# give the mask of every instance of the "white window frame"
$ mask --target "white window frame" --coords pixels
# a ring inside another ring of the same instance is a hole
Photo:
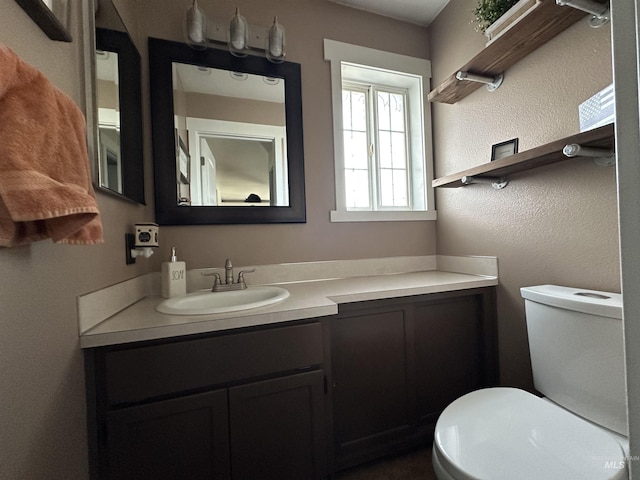
[[[432,142],[431,137],[431,112],[429,102],[424,106],[424,91],[419,92],[419,107],[415,113],[421,121],[411,120],[409,129],[422,127],[423,145],[412,146],[413,155],[421,155],[424,160],[424,167],[420,173],[412,176],[413,189],[418,188],[424,192],[424,201],[414,202],[414,210],[350,210],[346,208],[342,107],[343,65],[350,64],[363,71],[368,70],[382,72],[386,71],[399,72],[419,77],[422,89],[428,88],[431,74],[430,62],[426,60],[344,43],[324,38],[325,60],[330,61],[331,71],[335,175],[336,210],[331,211],[331,222],[388,221],[436,220],[437,214],[434,207]],[[414,156],[412,163],[416,161]]]

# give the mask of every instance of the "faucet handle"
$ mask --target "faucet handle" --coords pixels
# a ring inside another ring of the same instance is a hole
[[[214,283],[212,287],[212,291],[215,291],[216,287],[217,287],[222,284],[222,282],[221,277],[219,273],[210,273],[212,274],[207,274],[207,276],[214,276]]]
[[[251,273],[255,272],[255,268],[252,268],[254,269],[240,271],[238,275],[238,278],[237,283],[244,285],[243,288],[246,288],[246,284],[244,278],[244,274],[247,273]]]

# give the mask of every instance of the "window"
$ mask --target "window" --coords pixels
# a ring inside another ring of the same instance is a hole
[[[434,220],[437,216],[433,206],[430,114],[425,115],[423,103],[423,84],[428,81],[431,67],[428,61],[341,43],[325,39],[325,59],[331,60],[336,192],[336,210],[330,213],[332,221]]]
[[[406,92],[395,92],[386,87],[343,84],[342,96],[344,164],[346,205],[348,210],[360,210],[410,209],[408,190],[409,186],[407,148]]]

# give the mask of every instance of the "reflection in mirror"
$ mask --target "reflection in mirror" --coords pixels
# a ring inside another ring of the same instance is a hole
[[[143,166],[140,56],[116,8],[110,0],[100,0],[96,18],[95,41],[96,45],[95,58],[95,99],[97,111],[97,162],[95,183],[98,188],[144,204],[144,183]]]
[[[275,223],[305,222],[303,146],[302,142],[300,65],[288,62],[273,64],[260,57],[237,58],[222,50],[212,49],[197,52],[184,44],[149,38],[149,46],[156,202],[156,223],[164,224]]]
[[[71,42],[72,38],[68,31],[68,23],[69,7],[68,0],[15,0],[50,39],[60,41]]]
[[[123,193],[122,186],[122,173],[120,139],[120,113],[118,63],[118,53],[104,50],[96,50],[96,68],[97,76],[96,89],[98,109],[98,133],[99,181],[101,186],[119,193]]]
[[[185,206],[288,206],[288,191],[286,139],[285,83],[283,79],[173,62],[175,128],[179,147],[187,139],[190,146],[186,153],[200,162],[184,163],[185,155],[178,151],[177,163],[178,204]]]

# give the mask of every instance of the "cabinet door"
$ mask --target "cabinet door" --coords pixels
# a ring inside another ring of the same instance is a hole
[[[471,295],[457,297],[416,306],[414,315],[413,334],[415,361],[417,404],[421,424],[434,424],[441,411],[455,399],[482,386],[484,362],[481,355],[483,338],[482,329],[482,320],[479,296]]]
[[[401,307],[388,311],[379,309],[341,315],[331,322],[331,346],[333,411],[336,464],[337,469],[371,459],[385,450],[386,446],[401,440],[411,428],[411,416],[408,395],[407,369],[405,350],[405,312]]]
[[[309,480],[326,478],[326,455],[324,407],[324,383],[322,370],[305,373],[229,388],[231,459],[231,467],[234,480]]]
[[[230,479],[229,464],[227,390],[219,390],[213,392],[157,402],[110,412],[107,416],[107,445],[109,468],[108,478],[112,480],[219,480]]]

